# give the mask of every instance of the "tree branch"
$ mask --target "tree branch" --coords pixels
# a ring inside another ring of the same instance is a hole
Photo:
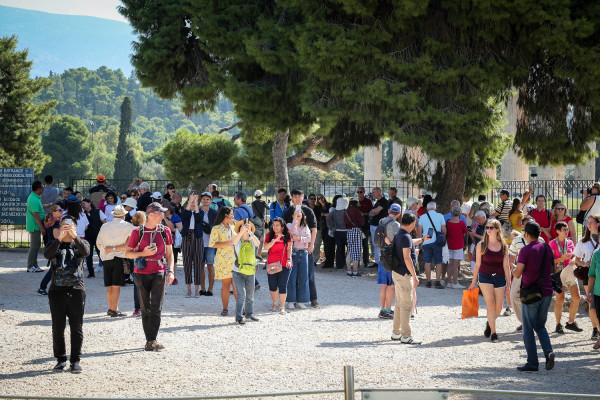
[[[302,165],[314,167],[322,170],[328,172],[339,162],[345,158],[336,155],[332,157],[332,158],[325,162],[319,161],[313,158],[304,158],[302,161]]]
[[[241,121],[239,121],[227,127],[222,127],[224,128],[219,129],[218,134],[228,131],[238,126],[243,122]],[[239,133],[238,135],[235,135],[236,140],[239,136]]]
[[[318,146],[325,143],[325,139],[320,136],[316,137],[312,137],[306,141],[305,147],[291,156],[287,158],[288,168],[290,169],[300,165],[315,167],[324,171],[328,172],[332,169],[334,165],[343,160],[343,157],[338,156],[334,156],[327,161],[319,161],[309,156],[315,151]]]

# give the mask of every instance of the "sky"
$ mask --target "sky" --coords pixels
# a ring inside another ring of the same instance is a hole
[[[117,7],[121,4],[119,0],[0,0],[0,5],[32,10],[40,11],[57,14],[80,15],[92,16],[102,18],[114,20],[128,23],[117,11]]]

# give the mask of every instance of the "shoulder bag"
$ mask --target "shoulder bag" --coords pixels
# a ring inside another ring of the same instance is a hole
[[[267,263],[266,266],[267,274],[275,274],[281,272],[283,268],[283,260],[285,256],[285,243],[284,245],[284,249],[282,253],[282,257],[281,261],[277,261],[272,263]]]
[[[438,232],[433,222],[429,213],[428,211],[426,214],[428,217],[436,234],[436,239],[434,244],[438,246],[439,247],[444,247],[447,243],[445,234],[442,231]]]

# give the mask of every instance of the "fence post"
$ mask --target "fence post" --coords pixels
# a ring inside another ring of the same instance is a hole
[[[344,366],[344,400],[355,400],[354,379],[354,371],[353,366]]]

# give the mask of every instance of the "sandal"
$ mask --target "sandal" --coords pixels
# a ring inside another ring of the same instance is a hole
[[[283,315],[287,314],[287,310],[286,312],[285,308],[280,308],[279,310],[279,314]]]
[[[227,309],[223,309],[221,313],[221,316],[226,316],[228,315],[228,311]]]
[[[270,309],[271,312],[275,312],[278,311],[278,307],[275,303],[275,305],[273,305]]]
[[[600,350],[600,340],[598,341],[593,345],[593,349],[596,350]]]

